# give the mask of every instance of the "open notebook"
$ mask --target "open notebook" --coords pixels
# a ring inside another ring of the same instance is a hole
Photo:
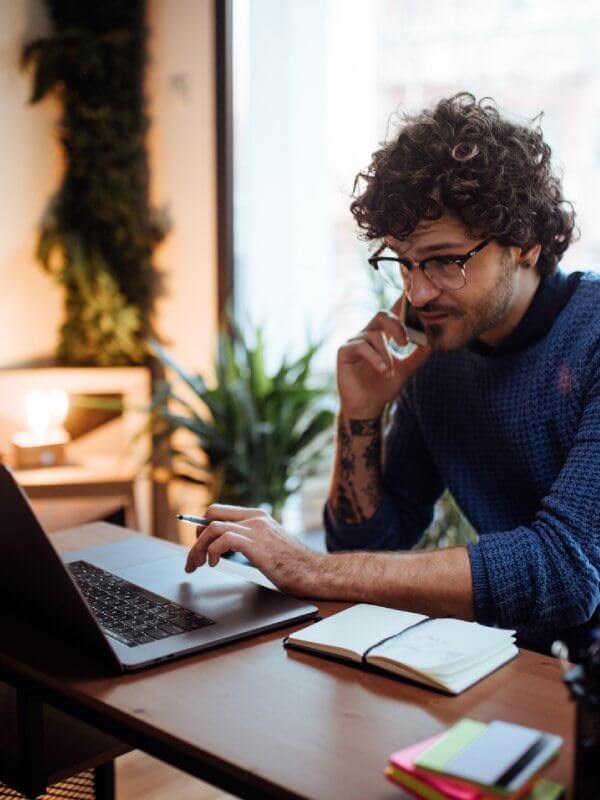
[[[519,654],[514,642],[515,631],[493,628],[451,618],[432,618],[419,614],[365,604],[358,604],[299,631],[285,639],[285,646],[337,657],[361,665],[367,664],[452,694],[458,694]]]

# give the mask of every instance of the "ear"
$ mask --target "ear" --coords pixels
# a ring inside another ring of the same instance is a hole
[[[538,243],[528,248],[521,248],[519,257],[518,258],[518,264],[524,268],[530,268],[536,265],[541,252],[541,244]]]

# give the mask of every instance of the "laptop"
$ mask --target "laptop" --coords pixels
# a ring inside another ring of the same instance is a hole
[[[184,572],[185,555],[178,546],[154,538],[137,535],[111,543],[59,555],[35,515],[24,493],[7,467],[0,465],[0,507],[2,511],[2,526],[0,534],[0,606],[6,606],[29,618],[52,634],[75,643],[124,671],[135,670],[283,626],[315,618],[318,609],[312,605],[248,581],[219,569],[203,566],[190,575]],[[94,523],[106,526],[107,530],[115,528],[107,523]]]

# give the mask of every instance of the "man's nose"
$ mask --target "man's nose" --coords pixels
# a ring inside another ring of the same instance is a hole
[[[411,284],[410,288],[406,293],[411,304],[415,307],[420,308],[425,306],[426,304],[439,297],[442,291],[433,285],[422,270],[420,268],[414,267],[411,273]]]

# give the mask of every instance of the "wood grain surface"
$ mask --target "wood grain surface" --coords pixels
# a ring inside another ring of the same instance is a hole
[[[546,730],[564,736],[566,745],[557,761],[548,768],[547,776],[568,785],[571,780],[573,714],[556,660],[526,651],[515,660],[458,697],[450,697],[402,681],[315,656],[283,650],[283,636],[303,626],[297,625],[133,674],[116,676],[72,646],[53,641],[10,619],[0,618],[0,633],[4,645],[0,654],[0,670],[12,671],[65,698],[75,707],[93,712],[99,718],[116,720],[134,734],[165,750],[165,762],[173,750],[189,758],[202,776],[202,766],[216,765],[258,792],[273,797],[359,800],[403,797],[402,792],[387,783],[382,774],[390,753],[436,733],[466,716],[485,721],[500,719]],[[52,540],[59,550],[76,549],[135,534],[101,523],[53,535]],[[322,602],[320,611],[325,616],[346,606]]]

